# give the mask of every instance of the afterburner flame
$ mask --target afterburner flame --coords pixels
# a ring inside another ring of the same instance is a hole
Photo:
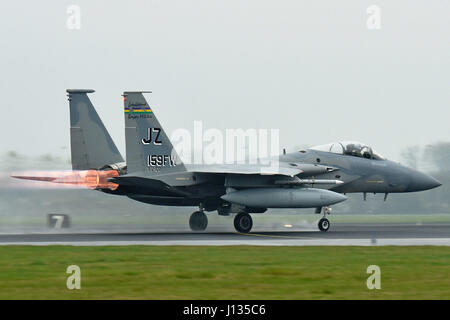
[[[38,174],[27,171],[27,175],[13,175],[12,177],[25,180],[29,180],[43,182],[48,182],[63,185],[69,185],[83,188],[84,187],[95,190],[102,189],[116,190],[119,185],[108,181],[109,178],[118,177],[119,175],[118,171],[114,170],[99,171],[97,170],[84,170],[80,171],[62,172],[49,171],[45,172],[40,170]]]
[[[113,183],[106,180],[109,178],[118,177],[119,173],[115,170],[102,171],[92,170],[88,170],[85,177],[84,184],[85,182],[89,189],[106,189],[115,190],[118,188],[118,184]]]

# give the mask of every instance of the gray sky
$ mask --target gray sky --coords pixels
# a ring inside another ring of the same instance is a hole
[[[450,32],[450,1],[260,1],[211,1],[66,1],[4,1],[0,3],[1,70],[2,116],[0,122],[1,143],[0,153],[12,150],[33,155],[52,153],[69,157],[69,114],[65,88],[92,88],[96,90],[91,99],[120,150],[124,150],[124,122],[120,95],[123,90],[153,90],[149,101],[168,133],[177,128],[193,129],[193,120],[203,120],[205,128],[280,128],[280,145],[292,151],[295,146],[321,144],[337,140],[359,140],[370,144],[380,153],[392,159],[400,159],[399,150],[408,145],[423,145],[437,141],[449,141],[450,97]],[[81,30],[69,30],[66,26],[67,8],[71,3],[81,7]],[[381,30],[369,30],[366,25],[368,5],[377,4],[381,10]]]

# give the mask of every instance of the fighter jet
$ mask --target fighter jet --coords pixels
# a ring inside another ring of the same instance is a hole
[[[204,231],[209,223],[206,213],[216,211],[220,215],[234,215],[234,227],[238,233],[249,233],[254,225],[250,214],[260,214],[271,208],[315,208],[315,213],[323,215],[317,224],[320,231],[328,231],[331,226],[327,216],[331,211],[330,206],[346,200],[346,193],[383,193],[385,201],[389,193],[413,192],[431,189],[440,186],[440,182],[428,175],[384,158],[368,145],[358,142],[337,142],[279,155],[277,168],[263,168],[259,165],[250,164],[192,165],[182,162],[167,135],[144,96],[145,91],[127,91],[123,93],[125,124],[126,152],[126,163],[94,108],[88,96],[94,89],[67,89],[70,110],[71,156],[74,175],[57,178],[23,176],[18,178],[69,184],[86,184],[89,188],[112,194],[126,196],[134,200],[150,204],[169,206],[192,206],[200,208],[190,215],[189,224],[192,231]]]

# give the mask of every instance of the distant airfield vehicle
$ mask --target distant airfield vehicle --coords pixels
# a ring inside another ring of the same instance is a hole
[[[414,192],[440,187],[440,182],[430,176],[388,160],[377,153],[368,145],[357,142],[338,142],[280,155],[278,161],[278,167],[272,170],[253,164],[195,165],[185,164],[181,161],[166,134],[143,95],[144,91],[127,91],[123,93],[125,119],[126,163],[87,96],[95,90],[68,89],[71,129],[71,150],[73,175],[61,177],[45,177],[15,176],[19,178],[67,184],[84,184],[93,189],[116,195],[124,195],[134,200],[151,204],[170,206],[198,206],[199,210],[190,215],[189,224],[192,231],[202,231],[207,228],[208,220],[205,212],[217,211],[219,215],[234,215],[234,226],[239,233],[249,233],[254,223],[250,214],[263,213],[269,208],[315,208],[315,213],[324,215],[317,224],[321,231],[327,231],[331,224],[325,216],[331,212],[330,206],[345,200],[347,193],[384,193],[386,198],[389,193]]]

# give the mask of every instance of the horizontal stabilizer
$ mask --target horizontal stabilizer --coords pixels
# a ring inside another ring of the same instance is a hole
[[[189,196],[190,194],[179,190],[159,180],[144,177],[128,176],[121,176],[119,177],[108,178],[108,182],[114,183],[124,187],[133,187],[139,186],[139,189],[153,189],[163,191],[176,196]]]

